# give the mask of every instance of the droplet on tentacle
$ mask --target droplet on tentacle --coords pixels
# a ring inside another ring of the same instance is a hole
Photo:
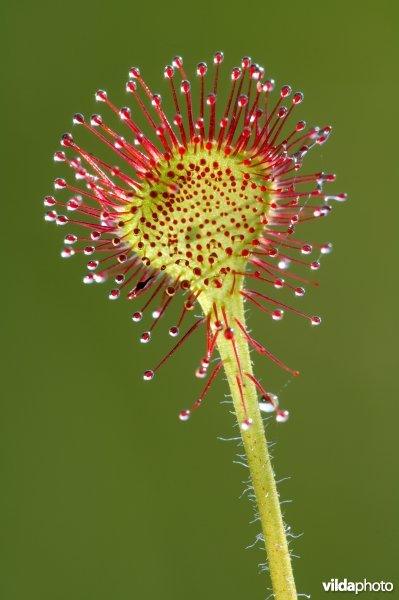
[[[143,379],[146,381],[149,381],[153,379],[154,375],[154,371],[152,370],[146,370],[143,375]]]
[[[57,178],[54,183],[55,190],[56,189],[62,189],[66,187],[66,185],[67,185],[65,180],[61,178]]]
[[[313,326],[317,326],[321,324],[321,318],[318,316],[312,316],[311,319],[311,323]]]
[[[296,104],[300,104],[303,100],[304,96],[302,92],[296,92],[293,98],[293,103]]]
[[[136,79],[140,77],[140,69],[137,67],[131,67],[129,71],[129,75],[132,79]]]
[[[132,321],[135,322],[140,322],[142,318],[142,313],[140,311],[136,311],[132,316]]]
[[[70,247],[65,247],[61,252],[61,257],[63,258],[67,258],[72,257],[75,253],[75,251]]]
[[[272,316],[273,320],[279,321],[282,320],[282,319],[284,315],[284,311],[280,309],[277,309],[273,311]]]
[[[108,276],[107,275],[107,274],[103,272],[104,273],[94,273],[94,279],[96,283],[102,283],[106,281]]]
[[[269,393],[266,394],[268,395],[262,397],[258,404],[261,412],[270,413],[275,411],[278,407],[279,403],[278,398],[275,394]]]
[[[94,260],[87,262],[87,269],[92,271],[96,269],[98,266],[99,262]]]
[[[183,80],[181,83],[180,89],[183,94],[187,94],[190,92],[191,86],[190,82],[187,80]]]
[[[276,421],[280,423],[284,423],[288,421],[289,416],[289,412],[286,410],[278,410],[276,414]]]
[[[190,410],[184,410],[179,413],[179,419],[183,422],[188,421],[191,415],[191,414]]]
[[[207,67],[206,63],[202,62],[199,62],[197,66],[197,75],[200,77],[204,77],[207,72]]]
[[[151,333],[150,331],[146,331],[145,333],[144,331],[140,338],[140,342],[142,343],[146,343],[150,342],[151,338]]]
[[[172,326],[169,330],[169,335],[173,337],[174,337],[178,336],[179,332],[179,328],[176,326]]]
[[[101,102],[105,102],[107,98],[107,94],[106,91],[102,90],[98,90],[95,95],[95,97],[96,101]]]
[[[56,224],[62,226],[66,225],[68,222],[68,217],[67,217],[64,215],[58,215],[56,219]]]
[[[83,124],[85,121],[83,114],[79,113],[76,113],[73,118],[73,124],[78,125]]]
[[[288,269],[291,263],[292,262],[288,259],[281,259],[278,263],[278,268],[282,270],[284,270]]]
[[[195,375],[198,378],[205,378],[207,374],[207,368],[203,367],[201,367],[196,370]]]
[[[75,244],[77,240],[78,239],[76,235],[72,234],[67,234],[64,239],[64,243],[70,245]]]
[[[174,67],[170,65],[167,65],[164,70],[164,77],[168,79],[170,79],[173,77],[174,73]]]
[[[53,158],[55,162],[65,162],[66,158],[66,156],[64,152],[58,151],[56,153],[55,151]]]
[[[287,85],[284,85],[281,89],[281,90],[280,94],[282,98],[286,98],[287,97],[291,94],[292,90],[291,86]]]
[[[241,428],[243,431],[247,431],[248,430],[252,427],[253,423],[253,422],[252,418],[246,418],[241,424]]]
[[[82,200],[81,197],[72,197],[67,203],[67,210],[73,212],[71,211],[76,211],[81,205],[82,204]]]
[[[321,253],[324,254],[328,254],[332,252],[333,246],[331,243],[326,243],[321,246]]]

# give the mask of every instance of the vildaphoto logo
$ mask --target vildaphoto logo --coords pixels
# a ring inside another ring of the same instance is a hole
[[[345,578],[344,580],[332,579],[327,582],[322,582],[323,587],[325,592],[353,592],[356,594],[369,591],[374,592],[393,592],[394,586],[392,582],[379,581],[377,582],[370,582],[365,579],[362,581],[352,582]]]

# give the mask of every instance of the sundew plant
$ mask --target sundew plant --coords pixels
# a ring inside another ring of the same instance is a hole
[[[158,322],[165,317],[172,302],[181,304],[180,318],[170,324],[169,334],[176,342],[153,367],[142,374],[148,383],[189,337],[202,331],[205,349],[195,375],[205,380],[202,393],[180,412],[179,419],[187,422],[202,402],[219,373],[225,373],[243,443],[264,541],[274,596],[277,600],[297,599],[288,545],[264,430],[263,413],[274,415],[277,422],[288,421],[288,411],[280,408],[276,395],[266,391],[253,371],[250,349],[268,358],[294,376],[298,376],[247,329],[244,307],[262,312],[278,322],[289,311],[316,327],[322,322],[319,316],[304,314],[299,304],[307,285],[317,285],[306,273],[319,270],[321,256],[332,251],[331,243],[312,244],[300,237],[301,224],[329,216],[334,201],[344,201],[345,194],[326,195],[324,185],[336,181],[333,173],[302,173],[302,163],[312,147],[326,143],[332,127],[309,127],[295,116],[304,94],[292,91],[288,84],[276,90],[274,80],[265,78],[264,69],[246,56],[228,75],[222,73],[223,53],[214,54],[212,74],[204,61],[197,64],[195,86],[187,78],[182,58],[177,55],[164,70],[165,86],[174,106],[173,114],[164,112],[161,94],[151,92],[138,67],[131,67],[126,87],[132,106],[116,107],[105,90],[96,91],[96,100],[122,121],[117,133],[99,113],[87,118],[77,113],[72,121],[94,135],[91,149],[84,149],[70,132],[62,135],[61,145],[67,150],[55,152],[54,159],[70,166],[76,183],[60,177],[55,180],[56,196],[45,196],[46,220],[72,228],[65,237],[64,259],[80,253],[87,256],[86,284],[110,281],[109,297],[112,301],[124,296],[132,303],[132,321],[146,324],[140,338],[142,343],[150,342]],[[120,166],[109,164],[100,156],[105,145]],[[285,287],[293,296],[292,305],[279,300],[279,291]],[[227,103],[218,106],[219,86],[228,86]],[[147,124],[139,126],[137,115]]]

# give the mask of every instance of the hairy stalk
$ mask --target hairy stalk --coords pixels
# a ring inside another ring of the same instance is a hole
[[[293,575],[290,557],[275,479],[267,444],[264,427],[258,404],[258,395],[254,384],[244,373],[253,374],[248,344],[243,334],[235,328],[235,342],[243,375],[242,377],[244,384],[242,389],[245,406],[244,407],[237,381],[239,370],[234,354],[231,340],[226,339],[222,334],[218,338],[218,347],[224,366],[234,405],[235,413],[240,426],[249,417],[253,421],[252,426],[246,431],[240,429],[256,499],[263,533],[275,600],[292,600],[297,598],[295,583]],[[223,302],[228,322],[234,327],[236,317],[241,323],[245,324],[243,298],[238,292],[226,297]],[[209,310],[206,299],[202,298],[201,303],[205,311]]]

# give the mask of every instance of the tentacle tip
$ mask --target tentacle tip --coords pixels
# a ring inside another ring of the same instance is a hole
[[[153,370],[146,370],[143,375],[143,379],[146,381],[149,381],[153,379],[155,374]]]
[[[280,423],[284,423],[288,421],[289,417],[289,412],[286,410],[278,410],[276,414],[276,421]]]
[[[246,418],[241,424],[241,428],[243,431],[247,431],[248,430],[252,427],[253,423],[253,419],[251,418]]]
[[[189,410],[184,410],[179,413],[179,420],[183,422],[184,422],[188,421],[191,415],[191,411]]]

